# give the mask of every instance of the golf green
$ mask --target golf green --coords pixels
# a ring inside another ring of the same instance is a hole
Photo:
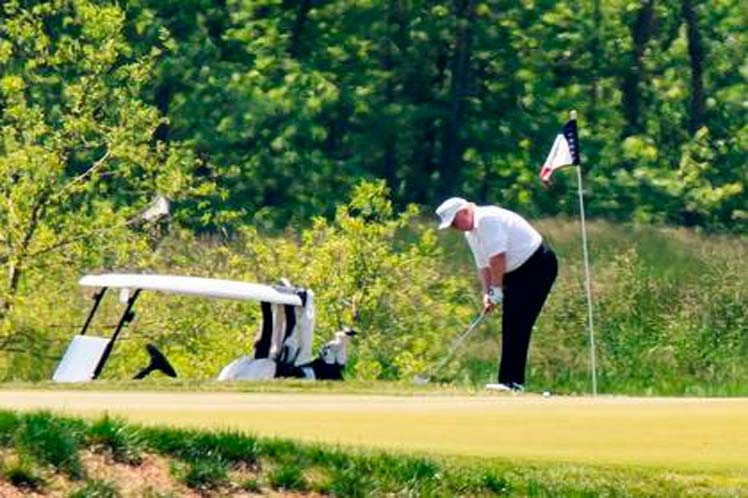
[[[0,390],[0,408],[28,410],[42,408],[64,413],[92,416],[107,412],[141,423],[209,428],[233,428],[263,435],[275,435],[312,441],[453,455],[503,458],[542,461],[631,465],[688,470],[737,473],[748,471],[748,399],[709,398],[545,397],[534,395],[428,395],[398,396],[343,394],[192,393],[176,392]]]

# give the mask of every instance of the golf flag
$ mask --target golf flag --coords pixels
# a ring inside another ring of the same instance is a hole
[[[563,127],[561,133],[557,135],[550,152],[541,170],[540,177],[544,183],[549,183],[551,176],[555,170],[565,166],[580,164],[579,146],[576,119],[572,117]]]
[[[541,170],[540,177],[545,185],[549,183],[552,175],[555,170],[565,166],[580,166],[580,154],[576,118],[576,111],[571,111],[569,120],[562,128],[561,133],[557,135],[550,152]],[[578,183],[579,206],[582,238],[582,244],[585,272],[585,288],[587,300],[588,316],[588,326],[590,350],[590,365],[593,396],[597,395],[596,355],[595,350],[594,328],[590,269],[585,218],[581,168],[576,168]]]

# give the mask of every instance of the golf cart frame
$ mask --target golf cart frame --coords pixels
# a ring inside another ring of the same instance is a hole
[[[78,335],[73,338],[53,377],[56,382],[82,382],[97,379],[103,370],[123,329],[135,318],[134,305],[143,291],[153,291],[173,294],[212,298],[255,301],[260,303],[262,314],[261,336],[254,344],[252,357],[245,356],[236,360],[222,370],[219,380],[231,380],[242,379],[242,374],[236,372],[251,362],[265,361],[264,366],[274,365],[270,370],[263,369],[264,377],[299,377],[314,378],[313,361],[311,354],[315,314],[313,294],[310,290],[292,286],[288,282],[275,286],[219,279],[166,275],[109,273],[97,275],[86,275],[79,282],[79,286],[97,288],[93,296],[93,305]],[[121,296],[126,296],[126,303],[111,337],[107,338],[87,335],[88,330],[106,293],[112,289],[120,290]],[[152,364],[135,377],[141,378],[154,369],[159,369],[172,376],[177,375],[155,346],[149,345],[148,350]]]

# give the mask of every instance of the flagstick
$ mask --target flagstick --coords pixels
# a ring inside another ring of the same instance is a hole
[[[585,271],[585,283],[587,299],[588,315],[588,324],[590,344],[591,368],[593,397],[597,395],[596,360],[594,334],[592,305],[591,284],[586,232],[585,214],[582,183],[581,166],[576,165],[577,174],[581,224],[582,232],[583,248]]]

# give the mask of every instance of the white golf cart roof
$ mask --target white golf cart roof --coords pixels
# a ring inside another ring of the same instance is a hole
[[[82,286],[89,287],[151,290],[169,293],[226,299],[249,300],[298,306],[302,306],[302,299],[294,292],[284,292],[273,286],[220,279],[166,275],[139,274],[108,273],[96,275],[86,275],[78,282]]]

